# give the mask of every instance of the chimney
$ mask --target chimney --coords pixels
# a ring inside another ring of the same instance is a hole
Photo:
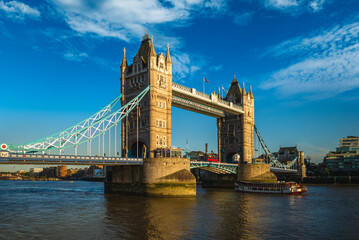
[[[206,143],[205,146],[205,154],[208,155],[208,143]]]

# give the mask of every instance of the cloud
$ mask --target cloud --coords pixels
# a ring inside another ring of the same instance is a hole
[[[74,61],[78,62],[84,60],[82,59],[87,58],[89,57],[87,53],[83,52],[80,53],[72,52],[69,51],[67,52],[63,55],[66,60]]]
[[[191,61],[191,59],[189,55],[184,53],[182,54],[173,54],[171,57],[173,64],[173,73],[176,78],[182,82],[185,82],[185,78],[192,73],[193,73],[201,69],[203,64],[200,60],[200,58],[196,60]],[[192,56],[192,58],[197,58],[193,56]],[[196,64],[193,63],[196,62]]]
[[[321,11],[324,7],[324,5],[327,0],[263,0],[264,6],[268,9],[278,10],[284,12],[285,12],[296,15],[297,14],[303,13],[306,11],[317,12]]]
[[[297,0],[266,0],[265,2],[265,6],[269,8],[273,8],[282,9],[287,8],[294,7],[299,5],[299,1]]]
[[[234,21],[235,24],[242,25],[242,26],[247,25],[252,21],[253,16],[253,12],[243,12],[245,13],[240,13],[235,16]]]
[[[87,2],[79,0],[74,1],[64,0],[51,0],[50,2],[63,14],[66,21],[71,28],[76,31],[83,34],[90,33],[96,34],[101,37],[113,37],[121,39],[125,41],[129,41],[131,37],[140,37],[143,33],[146,26],[152,26],[156,24],[160,24],[178,22],[185,25],[182,21],[189,19],[192,12],[201,9],[206,9],[210,11],[218,11],[225,4],[225,0],[171,0],[167,1],[157,0],[125,0],[119,1],[113,0],[95,1]]]
[[[317,12],[323,9],[323,6],[325,2],[325,0],[314,0],[310,2],[309,3],[309,7],[315,12]]]
[[[135,39],[137,45],[138,40],[144,33],[146,27],[150,33],[155,34],[155,39],[154,44],[157,49],[164,48],[169,43],[171,47],[171,52],[174,69],[173,70],[175,77],[184,81],[189,74],[197,71],[202,67],[200,58],[192,54],[188,54],[182,49],[183,45],[183,39],[169,35],[167,29],[177,27],[186,27],[190,23],[191,19],[200,15],[204,15],[208,17],[223,13],[227,6],[227,0],[120,0],[87,1],[81,0],[47,0],[57,11],[63,18],[69,27],[79,36],[90,37],[119,39],[130,43]],[[70,48],[63,55],[65,59],[73,61],[81,61],[87,59],[95,60],[93,57],[86,58],[79,55],[79,53]],[[161,51],[156,50],[158,54]]]
[[[0,10],[4,12],[5,12],[6,16],[13,19],[17,20],[22,21],[27,17],[34,19],[39,19],[41,14],[40,13],[37,9],[31,7],[21,2],[15,1],[10,1],[5,3],[5,2],[1,0],[0,3]]]
[[[286,41],[274,47],[266,52],[265,56],[280,57],[283,62],[286,59],[300,59],[296,62],[272,74],[269,79],[263,82],[260,87],[264,89],[274,89],[283,96],[303,94],[304,97],[310,99],[319,99],[332,97],[342,93],[359,87],[359,21],[342,26],[338,25],[329,30],[322,30],[321,32],[308,37],[300,37]]]

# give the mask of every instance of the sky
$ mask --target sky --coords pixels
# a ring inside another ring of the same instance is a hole
[[[359,136],[359,0],[349,0],[158,0],[87,0],[8,1],[0,0],[0,143],[19,144],[47,136],[80,122],[99,110],[120,93],[120,65],[125,47],[129,65],[137,52],[146,29],[153,38],[157,54],[165,52],[169,43],[173,67],[173,81],[203,91],[203,76],[210,81],[205,86],[206,93],[217,91],[219,86],[228,89],[235,75],[240,83],[245,82],[247,92],[252,85],[255,99],[255,119],[257,127],[270,150],[274,152],[281,146],[296,146],[316,162],[321,162],[325,154],[337,147],[339,138],[351,135]],[[172,145],[185,148],[188,139],[189,150],[204,150],[205,143],[209,143],[209,149],[217,150],[217,134],[216,119],[177,108],[172,108]],[[0,170],[10,168],[0,165]]]

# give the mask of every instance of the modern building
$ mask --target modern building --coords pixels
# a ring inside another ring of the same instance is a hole
[[[60,178],[61,177],[66,177],[67,175],[67,167],[65,166],[58,166],[56,171],[57,175],[56,176]]]
[[[57,175],[57,167],[47,167],[49,168],[44,168],[40,175],[40,176],[50,178],[55,178]]]
[[[92,165],[94,166],[90,166],[88,169],[88,175],[93,176],[99,176],[99,175],[103,176],[103,166],[99,165]]]
[[[359,137],[351,136],[346,137],[348,138],[343,138],[339,139],[339,147],[334,151],[328,153],[325,157],[323,162],[325,163],[326,167],[330,169],[331,174],[340,175],[349,175],[347,174],[355,175],[359,175]]]
[[[40,174],[41,171],[42,173],[43,169],[44,168],[30,168],[30,175],[33,176],[39,176]]]
[[[71,176],[75,174],[80,170],[78,169],[67,169],[67,176]]]

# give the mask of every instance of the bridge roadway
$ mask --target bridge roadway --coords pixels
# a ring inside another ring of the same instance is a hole
[[[244,113],[243,107],[224,100],[220,98],[215,94],[210,95],[200,92],[193,88],[189,88],[174,82],[172,84],[172,105],[177,107],[196,112],[214,117],[224,117],[224,112],[233,113],[231,114],[239,115]]]
[[[44,165],[101,165],[108,166],[131,165],[143,165],[143,158],[128,158],[97,156],[86,156],[64,155],[31,154],[10,153],[6,152],[1,152],[0,157],[0,164],[21,164]],[[213,162],[199,161],[190,161],[190,168],[193,169],[198,168],[216,173],[217,174],[236,174],[237,170],[238,164],[226,163]],[[290,169],[286,169],[280,168],[272,167],[269,169],[273,172],[277,173],[296,174],[298,170]]]

